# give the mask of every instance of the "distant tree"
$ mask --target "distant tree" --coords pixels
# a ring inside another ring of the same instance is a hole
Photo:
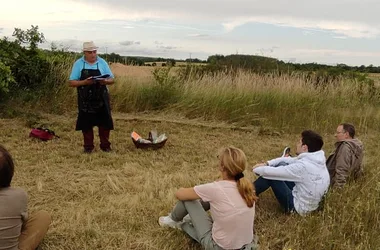
[[[52,52],[53,51],[54,52],[58,50],[58,44],[57,46],[56,42],[51,42],[50,47]]]
[[[351,69],[348,65],[344,64],[337,64],[337,67],[344,70],[350,70]]]
[[[219,64],[217,63],[224,59],[224,55],[220,55],[216,54],[217,55],[209,56],[206,62],[214,65]]]
[[[176,63],[175,59],[168,59],[166,62],[167,65],[170,66],[174,67],[176,64]]]
[[[365,65],[361,65],[359,68],[359,70],[360,72],[364,72],[366,68],[366,66]]]
[[[16,42],[20,44],[28,44],[31,51],[35,51],[38,47],[38,44],[41,43],[45,42],[45,38],[43,33],[39,32],[38,27],[39,26],[33,26],[32,24],[31,29],[28,29],[25,31],[19,28],[15,28],[12,36],[16,37]]]
[[[108,55],[108,61],[113,62],[121,63],[123,62],[123,58],[118,54],[114,53],[112,53]]]
[[[197,58],[189,58],[184,61],[186,62],[201,63],[204,63],[208,61],[204,61]]]

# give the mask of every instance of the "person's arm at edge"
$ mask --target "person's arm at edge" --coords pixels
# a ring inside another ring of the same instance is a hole
[[[268,166],[274,166],[274,167],[278,165],[280,163],[291,164],[297,161],[297,157],[280,157],[278,158],[277,158],[267,161]]]
[[[194,200],[201,199],[195,191],[193,187],[191,188],[181,188],[176,191],[175,196],[177,199],[182,201],[189,200]]]
[[[295,162],[297,158],[295,157],[278,157],[280,158],[271,159],[273,160],[263,161],[253,166],[252,170],[253,170],[258,167],[265,166],[275,167],[280,163],[284,163],[288,165],[293,163]]]
[[[266,179],[276,180],[287,181],[293,181],[295,182],[300,181],[301,177],[297,173],[296,175],[298,169],[302,168],[302,166],[296,163],[297,164],[293,164],[284,166],[273,167],[267,166],[259,166],[253,169],[253,172],[258,175],[261,176]]]

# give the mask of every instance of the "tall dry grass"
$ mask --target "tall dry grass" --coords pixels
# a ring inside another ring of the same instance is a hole
[[[227,122],[234,125],[247,127],[258,126],[265,130],[297,131],[306,127],[313,127],[325,132],[333,125],[346,120],[356,123],[359,129],[376,128],[379,122],[380,91],[378,86],[374,86],[355,78],[339,78],[319,85],[316,78],[297,73],[288,75],[268,74],[264,75],[241,71],[230,73],[223,72],[206,74],[200,77],[193,75],[183,77],[179,68],[126,66],[119,64],[112,64],[111,68],[116,74],[116,84],[109,87],[112,105],[115,111],[128,113],[157,111],[167,113],[180,114],[190,119],[199,118],[210,121]],[[76,90],[67,87],[67,80],[74,59],[68,57],[60,61],[53,58],[51,63],[58,65],[47,78],[43,92],[35,102],[25,102],[25,106],[30,104],[39,106],[44,112],[63,113],[76,110]]]
[[[128,76],[118,77],[116,85],[109,88],[114,101],[114,108],[121,112],[160,110],[169,112],[180,113],[189,118],[197,118],[201,117],[206,120],[226,121],[241,126],[260,126],[264,128],[269,127],[277,129],[297,131],[305,127],[312,127],[327,131],[331,125],[347,119],[358,124],[359,128],[370,127],[376,127],[379,121],[379,112],[378,112],[380,92],[377,88],[354,79],[342,78],[323,84],[316,84],[316,79],[301,74],[285,75],[270,74],[266,75],[260,75],[239,70],[236,74],[227,74],[223,72],[199,77],[191,77],[184,80],[169,72],[163,72],[166,78],[152,81],[140,82],[132,82]]]

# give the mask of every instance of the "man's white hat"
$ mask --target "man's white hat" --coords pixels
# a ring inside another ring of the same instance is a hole
[[[96,47],[93,41],[87,41],[89,42],[84,42],[83,45],[83,51],[94,51],[98,49],[97,45]]]

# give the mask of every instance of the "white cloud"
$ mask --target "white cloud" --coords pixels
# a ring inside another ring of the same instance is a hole
[[[182,1],[174,4],[170,1],[131,0],[127,1],[114,0],[106,1],[96,0],[68,1],[60,0],[19,0],[7,2],[7,8],[0,8],[0,21],[9,27],[20,23],[31,22],[46,26],[58,26],[64,23],[74,23],[79,21],[114,20],[131,21],[152,20],[144,25],[153,28],[200,30],[190,25],[158,24],[154,20],[178,21],[182,20],[186,22],[200,23],[209,21],[222,24],[227,32],[247,23],[262,23],[280,26],[328,31],[340,36],[356,38],[376,38],[380,33],[379,19],[377,14],[375,15],[374,10],[379,4],[366,0],[370,6],[362,4],[365,9],[357,12],[356,0],[342,0],[341,5],[331,4],[326,11],[326,0],[310,3],[305,9],[305,3],[299,0],[286,4],[273,0],[269,0],[265,3],[255,3],[245,0],[235,0],[236,3],[225,1],[220,2],[213,0],[203,1],[197,0],[191,1]],[[133,29],[135,25],[124,25],[123,29]],[[358,13],[355,15],[348,15],[351,13]],[[17,18],[14,17],[17,12]]]
[[[31,22],[46,26],[58,26],[63,23],[71,23],[79,21],[85,21],[108,20],[117,19],[135,21],[139,20],[161,18],[151,11],[113,11],[111,12],[101,6],[90,5],[83,2],[68,0],[67,1],[61,0],[37,0],[33,1],[25,0],[19,0],[17,1],[7,1],[7,8],[0,8],[0,21],[7,24],[8,26],[26,22],[30,25]],[[124,28],[132,28],[127,26]]]
[[[140,45],[142,43],[139,41],[123,41],[118,43],[121,45],[126,46],[136,45]]]
[[[186,36],[191,37],[207,37],[210,35],[206,34],[201,34],[195,33],[197,34],[189,34]]]
[[[313,29],[332,32],[336,34],[354,38],[373,38],[377,37],[380,33],[380,29],[363,23],[358,23],[346,21],[324,20],[319,20],[305,19],[290,17],[281,16],[277,17],[273,16],[257,16],[253,17],[241,17],[231,21],[223,23],[223,25],[226,31],[231,31],[240,26],[249,23],[259,23],[272,24],[272,25],[289,27],[305,29]]]
[[[306,36],[311,35],[315,34],[314,33],[314,32],[307,30],[305,30],[301,33]]]
[[[159,46],[160,49],[171,50],[175,49],[178,47],[172,46]]]
[[[248,22],[253,22],[266,23],[281,26],[310,29],[325,30],[350,37],[359,38],[371,38],[379,35],[379,19],[378,10],[380,7],[380,2],[372,0],[338,0],[334,1],[326,0],[313,1],[295,0],[290,1],[274,0],[261,1],[253,0],[239,0],[229,1],[207,0],[178,1],[174,4],[169,0],[131,0],[127,1],[119,0],[81,0],[94,6],[113,9],[117,13],[123,12],[134,13],[143,13],[149,11],[148,13],[154,14],[154,18],[162,20],[174,20],[201,24],[205,22],[223,23],[228,32],[239,26]],[[360,10],[357,8],[360,4]]]
[[[354,51],[344,50],[324,49],[296,49],[292,51],[297,54],[302,54],[310,56],[310,55],[315,56],[328,56],[335,57],[333,56],[348,57],[371,57],[376,58],[380,57],[380,52],[362,51]]]
[[[142,54],[165,53],[170,56],[200,53],[204,58],[212,54],[230,54],[234,53],[261,54],[281,58],[294,58],[311,61],[319,59],[334,61],[343,57],[356,63],[360,63],[380,61],[377,44],[380,40],[380,17],[378,13],[380,1],[370,0],[322,0],[316,1],[294,0],[290,1],[274,0],[261,1],[255,0],[184,0],[180,1],[166,0],[76,0],[0,0],[6,2],[0,10],[1,35],[11,36],[14,27],[25,29],[37,24],[47,39],[56,40],[73,39],[64,41],[64,46],[80,50],[83,40],[93,39],[102,48],[108,48],[108,52]],[[254,31],[249,34],[238,32],[230,32],[243,25],[252,23],[260,24],[243,27]],[[141,45],[135,43],[128,46],[121,46],[120,41],[141,41]],[[288,27],[297,29],[302,29],[290,36]],[[356,52],[365,48],[368,52]],[[281,48],[273,48],[276,44]],[[287,27],[283,29],[273,27]]]

